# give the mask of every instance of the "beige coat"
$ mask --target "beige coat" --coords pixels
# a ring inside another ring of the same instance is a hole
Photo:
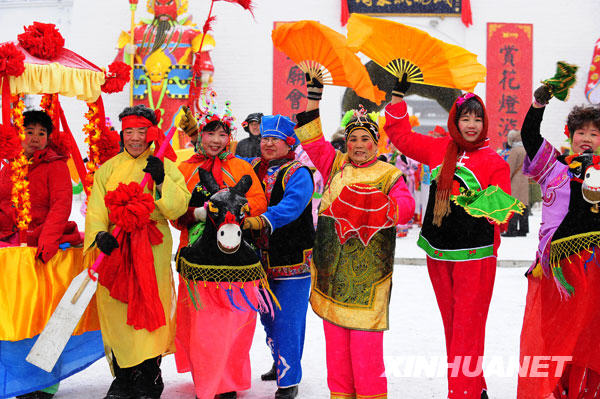
[[[521,142],[515,142],[513,147],[510,152],[506,162],[510,165],[511,187],[511,195],[518,199],[526,205],[529,205],[529,190],[528,186],[529,182],[529,178],[522,173],[522,166],[526,156],[526,152]]]

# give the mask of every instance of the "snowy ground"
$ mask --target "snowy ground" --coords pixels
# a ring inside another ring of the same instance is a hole
[[[410,399],[443,398],[446,394],[445,348],[442,323],[425,267],[397,265],[395,269],[391,305],[390,330],[385,333],[384,340],[389,397]],[[526,292],[525,267],[500,267],[497,272],[495,287],[488,318],[486,338],[486,354],[484,366],[490,398],[503,399],[516,397],[518,347]],[[306,340],[303,360],[304,374],[298,398],[309,399],[330,397],[326,382],[325,347],[321,320],[309,309],[307,319]],[[62,382],[56,398],[102,398],[112,379],[106,361],[100,360],[84,371]],[[273,398],[276,387],[274,383],[261,381],[259,376],[270,368],[272,360],[265,344],[265,335],[259,321],[251,351],[252,367],[252,388],[248,391],[240,393],[238,397],[246,399]],[[516,260],[529,261],[535,251],[540,218],[540,211],[534,208],[534,214],[530,219],[532,234],[524,238],[504,238],[499,253],[500,260]],[[166,356],[162,367],[165,386],[164,399],[194,399],[193,385],[190,374],[179,374],[175,371],[174,356]],[[408,237],[398,240],[396,257],[424,257],[415,245],[417,230],[412,228]]]

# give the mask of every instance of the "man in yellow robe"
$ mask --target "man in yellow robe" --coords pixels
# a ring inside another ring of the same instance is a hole
[[[156,327],[142,328],[138,325],[130,325],[131,311],[128,315],[128,304],[114,298],[113,289],[102,285],[103,277],[101,272],[96,296],[102,333],[107,355],[111,359],[115,378],[105,399],[159,399],[164,386],[160,374],[161,355],[173,351],[175,304],[175,293],[171,268],[172,240],[168,223],[168,219],[176,219],[186,212],[190,196],[183,177],[173,162],[165,157],[164,162],[151,155],[151,140],[156,134],[156,119],[153,111],[141,105],[125,109],[118,117],[122,122],[122,138],[124,151],[104,163],[95,173],[93,188],[89,199],[86,221],[85,248],[89,252],[96,247],[107,255],[120,246],[118,240],[111,233],[115,227],[109,218],[109,211],[105,203],[105,194],[116,189],[120,183],[140,182],[148,171],[154,182],[143,190],[154,198],[154,209],[150,215],[151,223],[156,222],[156,227],[162,235],[162,242],[151,247],[154,263],[154,273],[146,273],[142,276],[132,276],[140,279],[155,274],[155,281],[150,281],[160,300],[155,302],[164,312],[164,318],[159,314],[161,321]],[[129,259],[138,257],[140,249],[133,245],[129,252]],[[118,275],[114,278],[117,283],[127,276]],[[134,284],[133,289],[140,289]]]

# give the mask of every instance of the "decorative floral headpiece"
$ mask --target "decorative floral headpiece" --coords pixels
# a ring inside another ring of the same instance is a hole
[[[456,104],[457,108],[461,106],[469,99],[474,97],[476,96],[472,93],[468,92],[461,96],[456,100]]]
[[[199,130],[202,131],[207,124],[214,121],[219,121],[227,125],[231,133],[235,132],[236,128],[234,124],[235,120],[230,106],[231,102],[227,100],[221,114],[218,113],[218,105],[216,99],[216,92],[212,89],[208,94],[203,97],[203,104],[200,109],[199,117],[197,117]]]
[[[379,142],[379,128],[377,124],[378,114],[374,112],[368,114],[363,105],[359,105],[359,109],[347,111],[343,118],[342,117],[341,125],[345,130],[345,137],[347,141],[349,135],[356,129],[364,129],[370,133],[375,143]]]

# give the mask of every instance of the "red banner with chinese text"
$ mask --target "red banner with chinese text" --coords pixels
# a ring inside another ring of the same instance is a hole
[[[295,115],[305,110],[307,101],[306,94],[305,75],[300,69],[291,59],[274,47],[273,50],[273,102],[272,113],[288,116],[296,122]],[[274,22],[274,28],[276,28],[281,22]]]
[[[487,56],[486,105],[489,121],[488,137],[490,138],[492,148],[497,149],[502,147],[510,130],[520,130],[525,115],[532,101],[532,42],[533,28],[532,24],[502,23],[487,23]]]

